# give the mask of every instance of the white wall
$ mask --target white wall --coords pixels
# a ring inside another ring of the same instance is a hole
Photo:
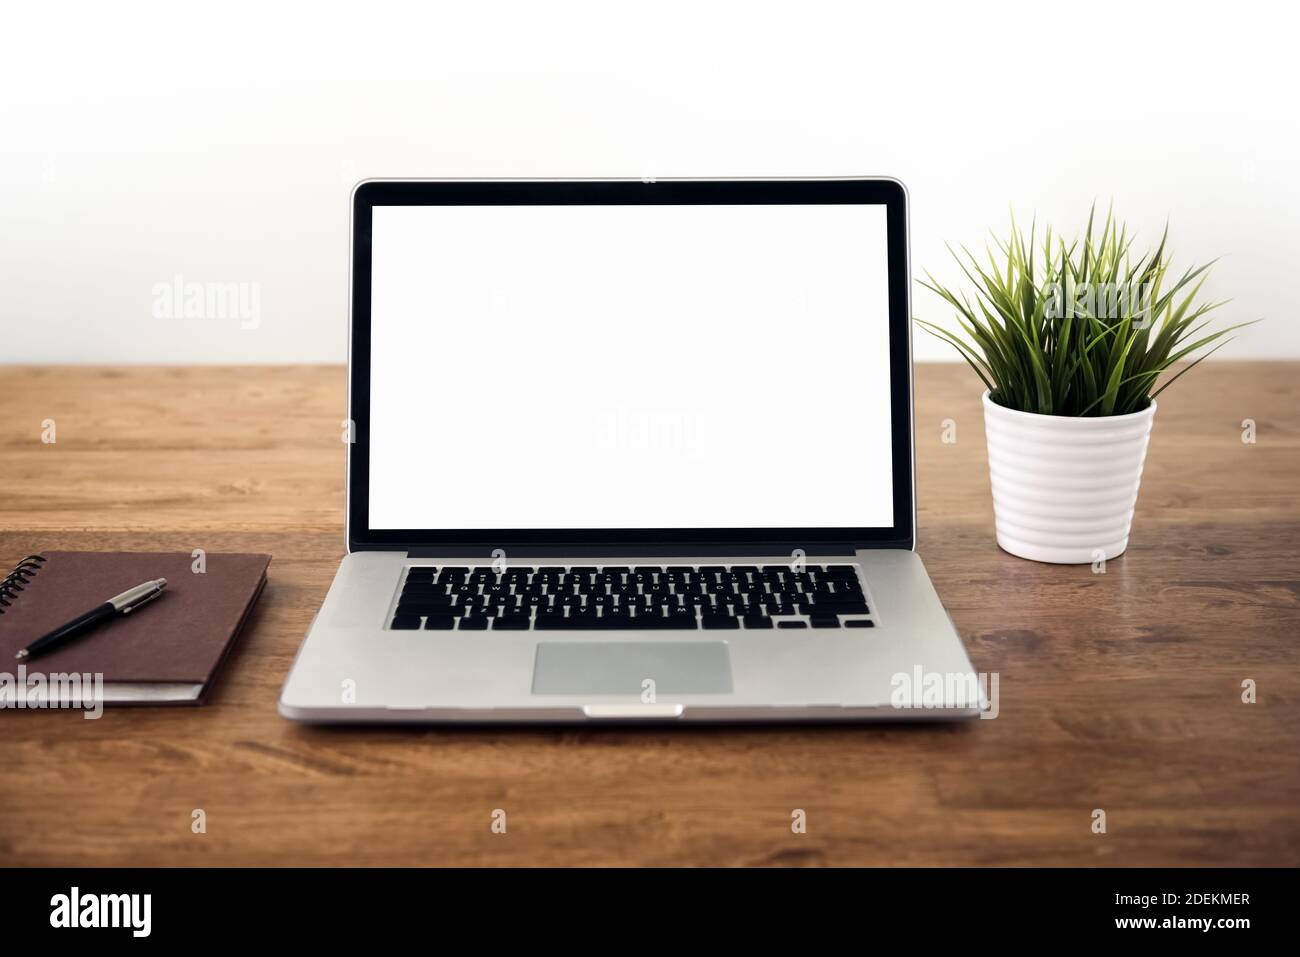
[[[743,4],[481,3],[276,7],[263,0],[181,8],[180,4],[13,4],[5,9],[0,57],[0,362],[341,361],[345,356],[347,209],[350,184],[368,176],[553,176],[894,174],[910,185],[914,265],[954,279],[942,241],[981,245],[987,226],[1003,227],[1010,209],[1061,225],[1080,223],[1093,199],[1110,200],[1153,242],[1168,215],[1179,263],[1222,256],[1209,291],[1232,300],[1224,319],[1268,318],[1219,354],[1238,357],[1300,356],[1295,277],[1300,258],[1300,115],[1294,33],[1275,3],[1033,3]],[[156,317],[156,287],[179,274],[187,281],[245,283],[260,294],[259,322]],[[940,343],[918,336],[920,358],[947,356]],[[929,319],[947,315],[923,292],[915,310]]]

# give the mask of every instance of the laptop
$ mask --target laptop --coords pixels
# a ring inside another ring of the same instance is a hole
[[[722,722],[967,718],[981,711],[971,663],[916,551],[907,193],[891,178],[763,180],[365,181],[352,193],[351,319],[345,556],[284,684],[278,709],[287,718],[315,722],[517,723]]]

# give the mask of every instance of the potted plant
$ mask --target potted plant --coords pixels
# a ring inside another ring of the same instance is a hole
[[[1015,555],[1044,562],[1087,563],[1110,559],[1125,551],[1158,394],[1227,341],[1201,351],[1245,323],[1200,335],[1220,302],[1198,301],[1210,264],[1190,268],[1173,282],[1166,251],[1168,228],[1156,249],[1138,257],[1127,229],[1108,214],[1098,234],[1091,212],[1083,237],[1068,243],[1047,229],[1039,246],[1033,226],[1027,239],[1012,219],[1009,235],[988,252],[987,267],[965,247],[960,254],[948,247],[974,288],[974,297],[954,293],[928,274],[924,285],[956,310],[957,332],[917,318],[921,327],[954,346],[985,384],[983,403],[998,546]],[[1190,359],[1190,363],[1175,371],[1174,364]]]

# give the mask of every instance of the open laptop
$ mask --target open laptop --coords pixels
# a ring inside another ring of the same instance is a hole
[[[915,550],[907,194],[894,179],[534,181],[366,181],[353,191],[347,553],[283,687],[279,711],[288,718],[325,722],[568,722],[861,720],[971,717],[980,711],[971,664]]]

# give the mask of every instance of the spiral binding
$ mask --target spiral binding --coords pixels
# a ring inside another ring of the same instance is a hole
[[[37,555],[31,555],[21,560],[8,575],[0,583],[0,615],[4,614],[6,609],[12,605],[12,601],[24,588],[46,560],[45,556]]]

